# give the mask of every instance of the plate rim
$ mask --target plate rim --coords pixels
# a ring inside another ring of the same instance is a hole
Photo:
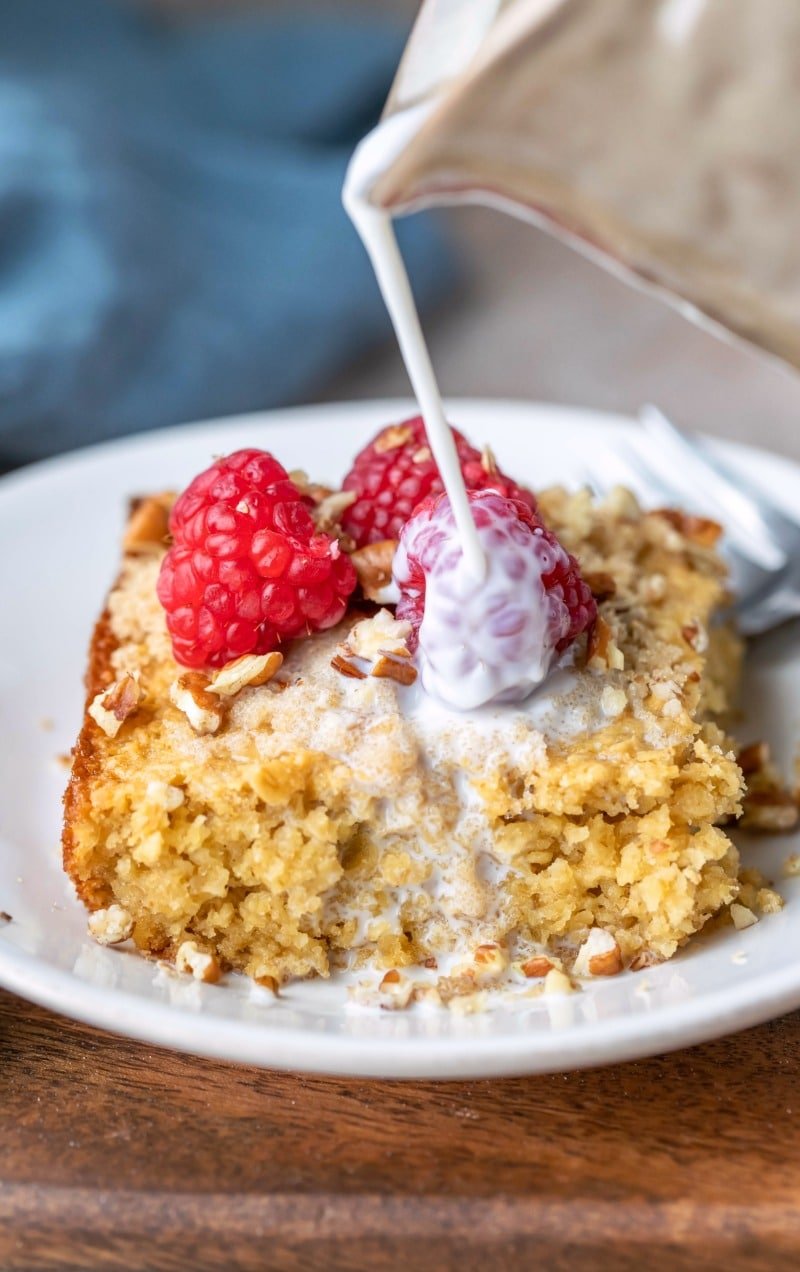
[[[800,965],[753,978],[744,997],[734,984],[714,994],[712,1006],[702,999],[663,1007],[646,1017],[623,1016],[603,1023],[602,1031],[593,1037],[591,1026],[573,1026],[537,1036],[507,1035],[500,1039],[490,1034],[465,1041],[453,1033],[445,1039],[359,1037],[359,1039],[326,1033],[324,1047],[305,1050],[310,1033],[297,1025],[267,1031],[262,1026],[214,1016],[212,1030],[195,1030],[204,1015],[115,988],[110,990],[79,979],[11,946],[12,957],[0,958],[0,987],[47,1009],[112,1034],[214,1060],[276,1070],[343,1077],[418,1080],[459,1080],[544,1074],[615,1064],[672,1052],[743,1031],[800,1007]],[[82,992],[74,1001],[75,984]],[[563,1064],[563,1052],[568,1051],[568,1064]],[[225,985],[213,988],[224,994]]]
[[[701,998],[662,1007],[645,1016],[626,1015],[603,1021],[602,1029],[577,1024],[544,1034],[487,1035],[463,1040],[454,1032],[444,1038],[410,1037],[399,1044],[396,1037],[325,1035],[324,1046],[308,1047],[309,1030],[293,1025],[270,1030],[267,1024],[213,1016],[213,1029],[204,1028],[204,1015],[125,990],[98,986],[0,940],[0,986],[57,1013],[118,1035],[204,1057],[257,1067],[342,1076],[407,1079],[470,1079],[563,1071],[565,1051],[569,1068],[584,1068],[665,1053],[748,1028],[800,1006],[800,963],[762,972],[742,986],[734,982]],[[113,439],[24,466],[0,478],[0,502],[47,479],[130,449],[145,451],[153,442],[195,442],[205,432],[264,425],[281,428],[340,415],[356,420],[417,411],[410,397],[303,405],[202,420]],[[497,398],[447,397],[449,411],[557,414],[574,425],[623,431],[637,428],[631,416],[584,407]],[[707,438],[713,447],[741,457],[755,456],[790,470],[800,486],[800,465],[788,457],[741,442]]]

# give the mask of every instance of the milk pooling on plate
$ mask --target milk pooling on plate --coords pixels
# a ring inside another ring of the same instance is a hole
[[[362,141],[350,162],[342,199],[371,259],[424,420],[427,436],[447,494],[457,533],[457,558],[447,576],[437,569],[427,594],[425,616],[420,633],[420,659],[424,688],[457,709],[467,710],[491,701],[524,698],[545,678],[550,666],[554,643],[547,640],[550,620],[543,604],[542,574],[548,569],[548,549],[533,555],[520,575],[518,554],[496,551],[497,544],[476,529],[450,428],[389,214],[368,201],[376,180],[417,131],[431,107],[427,104],[390,116]],[[503,597],[515,599],[512,608],[528,639],[509,643],[490,616]],[[467,605],[464,625],[452,621],[457,609]]]

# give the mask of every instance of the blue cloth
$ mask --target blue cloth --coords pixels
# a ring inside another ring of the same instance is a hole
[[[242,14],[175,24],[140,7],[103,0],[23,0],[0,6],[0,466],[9,467],[87,442],[166,424],[301,400],[318,391],[326,377],[390,332],[367,258],[341,207],[340,192],[348,156],[359,137],[376,121],[402,47],[404,33],[360,13],[350,19]],[[401,237],[421,304],[438,295],[450,275],[449,257],[430,222],[415,217],[401,224]]]

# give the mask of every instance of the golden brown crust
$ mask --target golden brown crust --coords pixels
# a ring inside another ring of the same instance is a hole
[[[99,762],[95,742],[99,731],[97,725],[88,713],[88,707],[96,696],[113,682],[112,656],[118,644],[111,625],[110,613],[106,607],[95,626],[90,644],[87,670],[85,678],[86,696],[83,724],[72,753],[72,766],[69,781],[63,797],[64,811],[64,823],[62,833],[62,857],[64,869],[71,879],[80,898],[91,911],[108,904],[112,898],[109,887],[99,880],[81,877],[73,867],[74,846],[74,826],[86,817],[90,798],[90,784],[98,772]]]

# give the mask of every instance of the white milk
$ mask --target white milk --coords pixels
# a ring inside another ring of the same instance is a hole
[[[364,139],[356,150],[349,166],[343,192],[344,205],[361,237],[375,270],[377,280],[393,324],[408,374],[424,420],[427,436],[455,516],[467,567],[476,580],[482,580],[486,572],[486,561],[472,518],[451,429],[445,417],[443,405],[408,278],[389,215],[369,203],[369,194],[376,179],[405,147],[430,109],[427,105],[402,112],[386,120]]]
[[[489,561],[483,536],[478,533],[469,504],[451,428],[448,423],[409,282],[389,214],[369,202],[374,183],[413,138],[431,107],[426,104],[390,116],[362,141],[351,160],[344,185],[343,202],[369,254],[425,424],[426,433],[453,511],[460,556],[444,582],[430,574],[423,625],[420,631],[420,661],[424,688],[457,710],[469,710],[495,700],[521,700],[533,691],[548,674],[554,651],[554,640],[547,638],[552,626],[540,577],[548,562],[531,553],[527,575],[520,588],[520,571],[512,571],[508,553],[493,552]],[[507,601],[509,609],[526,610],[530,638],[521,653],[507,656],[502,642],[492,641],[489,628],[480,620],[499,602]],[[457,595],[458,619],[441,623],[439,610],[453,610],[453,586]],[[443,595],[448,604],[437,605]],[[541,641],[534,639],[540,627]]]

